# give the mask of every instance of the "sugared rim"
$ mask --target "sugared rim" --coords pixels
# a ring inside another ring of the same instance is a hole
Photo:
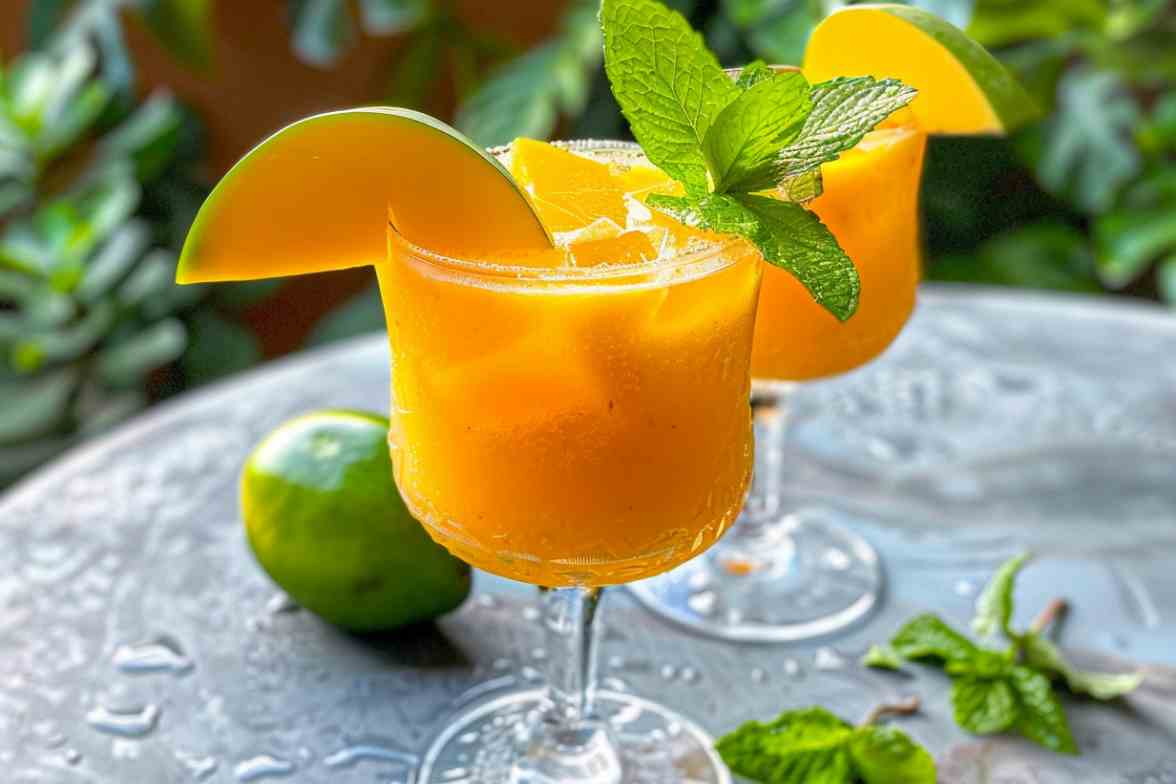
[[[612,280],[646,275],[705,262],[739,244],[744,241],[736,237],[695,250],[658,259],[633,264],[605,265],[590,267],[542,267],[506,264],[477,258],[459,258],[436,252],[408,241],[389,220],[389,234],[402,250],[418,260],[443,268],[477,276],[516,280],[562,282]],[[603,152],[612,150],[628,154],[641,152],[640,146],[630,142],[607,140],[575,140],[551,142],[564,149]],[[496,156],[510,151],[510,144],[488,149],[489,153]]]

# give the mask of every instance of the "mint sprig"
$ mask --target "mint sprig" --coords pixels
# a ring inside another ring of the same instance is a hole
[[[1103,700],[1115,699],[1137,688],[1144,678],[1138,673],[1115,674],[1087,672],[1071,666],[1059,648],[1045,636],[1045,630],[1066,604],[1056,599],[1026,631],[1019,632],[1011,626],[1016,578],[1028,559],[1027,553],[1014,557],[1000,567],[978,598],[972,628],[983,637],[1004,636],[1010,643],[1000,650],[978,645],[933,614],[919,615],[901,627],[887,646],[873,646],[863,659],[865,665],[895,669],[902,660],[937,660],[952,679],[951,700],[956,723],[978,736],[1012,731],[1059,753],[1079,753],[1053,684],[1055,680],[1065,683],[1072,692]]]
[[[917,700],[878,708],[860,725],[855,727],[823,708],[815,707],[786,711],[770,723],[748,722],[717,741],[716,750],[734,774],[764,784],[856,784],[935,784],[935,764],[930,754],[899,729],[875,724],[877,718],[890,713],[910,713],[917,709]]]
[[[703,142],[717,115],[739,95],[740,89],[726,77],[712,53],[681,15],[652,0],[603,0],[600,13],[604,45],[605,68],[613,93],[649,161],[683,184],[688,193],[700,195],[707,193],[707,166],[703,152]]]
[[[606,71],[613,93],[648,159],[684,186],[685,197],[650,197],[646,203],[696,226],[749,239],[769,263],[787,270],[836,318],[846,321],[857,309],[861,283],[855,266],[823,223],[801,205],[821,195],[820,166],[857,144],[874,125],[914,98],[915,91],[894,80],[838,79],[811,87],[798,70],[777,70],[759,61],[746,66],[733,82],[684,18],[655,0],[602,0],[601,13]],[[776,198],[756,194],[771,190]]]

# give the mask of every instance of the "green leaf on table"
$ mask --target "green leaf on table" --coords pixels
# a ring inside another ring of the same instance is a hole
[[[1015,692],[1019,708],[1015,727],[1022,735],[1055,752],[1077,754],[1078,748],[1071,734],[1064,711],[1046,676],[1027,667],[1014,665],[1008,680]]]
[[[1108,209],[1122,186],[1139,172],[1140,157],[1132,142],[1132,135],[1140,114],[1138,104],[1114,73],[1079,66],[1068,71],[1058,84],[1058,109],[1043,127],[1036,168],[1041,184],[1053,193],[1066,196],[1083,211],[1100,213]]]
[[[936,784],[936,771],[934,760],[927,750],[913,741],[902,731],[890,726],[864,726],[857,729],[850,740],[848,748],[857,775],[866,784]]]
[[[752,192],[773,187],[777,180],[773,165],[778,153],[796,137],[811,109],[808,81],[798,72],[784,72],[759,81],[745,90],[718,114],[703,140],[703,151],[713,182],[713,191],[720,193],[735,191]]]
[[[984,735],[1002,732],[1013,726],[1018,717],[1017,697],[1010,682],[1003,677],[991,678],[965,675],[952,679],[951,695],[954,720],[962,728],[975,734]]]
[[[1010,559],[1001,566],[990,580],[977,599],[975,609],[976,614],[972,621],[972,630],[982,637],[989,637],[1001,632],[1010,637],[1014,636],[1010,626],[1013,609],[1013,594],[1017,575],[1029,557],[1029,553],[1022,553]]]
[[[718,740],[715,747],[723,761],[735,774],[768,784],[845,784],[851,773],[851,758],[847,746],[854,733],[853,727],[823,708],[815,707],[784,712],[771,723],[748,722]]]
[[[212,17],[213,7],[211,0],[141,0],[135,7],[152,33],[162,42],[167,52],[189,68],[206,69],[212,65],[215,36]]]
[[[681,15],[652,0],[603,0],[600,14],[604,35],[605,68],[615,97],[648,159],[686,187],[687,192],[700,195],[708,191],[707,167],[702,142],[720,112],[741,93],[738,87],[728,78],[702,40]]]
[[[908,659],[921,659],[928,658],[941,660],[947,662],[970,661],[977,655],[978,649],[971,641],[953,629],[937,616],[929,613],[917,616],[902,627],[891,641],[891,646],[902,657]]]
[[[862,658],[861,663],[866,666],[882,669],[900,670],[904,661],[903,657],[890,644],[872,644]]]
[[[300,59],[313,66],[328,67],[334,64],[354,43],[356,36],[354,25],[345,0],[291,0],[292,29],[292,47]]]
[[[816,169],[823,163],[833,161],[843,152],[857,145],[866,133],[897,110],[908,104],[916,95],[916,90],[894,79],[878,80],[868,77],[841,77],[812,86],[812,108],[797,138],[780,152],[775,165],[776,179],[794,177]]]
[[[1072,666],[1058,647],[1040,634],[1030,632],[1020,637],[1025,664],[1037,670],[1062,678],[1072,692],[1083,694],[1102,700],[1111,700],[1129,693],[1142,684],[1144,677],[1142,673],[1108,673],[1084,671]]]

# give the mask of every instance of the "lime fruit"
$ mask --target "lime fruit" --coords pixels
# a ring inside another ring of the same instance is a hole
[[[470,591],[470,567],[436,544],[406,508],[393,481],[387,442],[388,421],[377,415],[355,411],[329,410],[302,415],[279,426],[256,447],[245,464],[241,485],[241,505],[248,540],[261,566],[295,601],[330,622],[353,631],[382,630],[431,619],[458,607]]]

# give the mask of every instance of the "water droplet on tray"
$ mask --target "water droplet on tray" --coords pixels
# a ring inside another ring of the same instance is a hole
[[[149,704],[142,708],[129,710],[112,710],[102,706],[96,707],[86,715],[85,720],[94,729],[109,734],[133,738],[146,736],[155,728],[159,717],[159,709],[154,705]]]
[[[690,595],[687,601],[689,608],[700,615],[706,616],[710,615],[714,612],[717,602],[717,596],[715,592],[710,590],[704,590]]]
[[[755,667],[750,672],[751,679],[757,683],[763,683],[767,681],[768,677],[766,672],[763,668]]]
[[[344,768],[351,767],[362,761],[396,762],[405,765],[414,765],[418,762],[415,755],[380,745],[368,743],[361,743],[345,747],[325,757],[323,761],[326,766],[332,768]]]
[[[210,777],[217,769],[219,765],[218,760],[213,757],[176,750],[174,755],[192,775],[196,781],[203,781]]]
[[[829,671],[842,669],[845,665],[845,660],[837,651],[830,647],[826,646],[822,646],[815,651],[813,664],[819,670]]]
[[[295,612],[301,609],[300,605],[284,592],[279,592],[270,598],[266,605],[266,611],[272,615],[290,613]]]
[[[238,763],[234,769],[234,774],[240,782],[250,782],[270,778],[287,777],[295,771],[295,765],[288,761],[266,754],[262,754]]]
[[[66,763],[70,765],[77,765],[83,758],[80,752],[72,748],[68,748],[63,753],[63,757]]]
[[[800,664],[796,659],[788,658],[782,662],[782,668],[785,674],[792,678],[800,678],[803,674]]]
[[[119,646],[114,652],[111,663],[122,672],[130,674],[141,674],[163,672],[180,675],[190,672],[193,668],[193,661],[186,656],[176,641],[168,637],[160,637],[149,641]]]

